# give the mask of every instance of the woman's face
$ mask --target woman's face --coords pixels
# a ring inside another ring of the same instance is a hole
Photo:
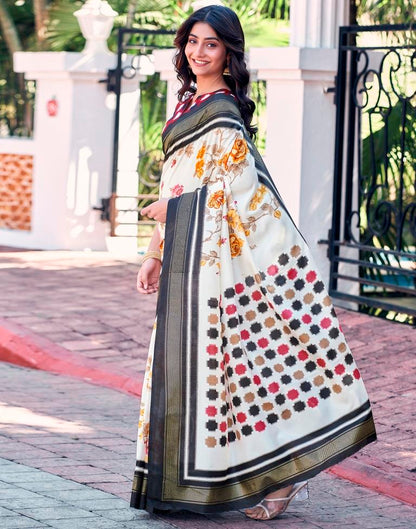
[[[225,45],[221,42],[214,29],[209,24],[202,22],[197,22],[191,29],[185,49],[185,54],[192,71],[197,78],[202,77],[216,79],[223,74],[226,63],[226,57],[227,53]]]

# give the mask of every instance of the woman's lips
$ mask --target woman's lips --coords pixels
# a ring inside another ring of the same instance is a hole
[[[192,62],[197,66],[204,66],[208,64],[210,63],[207,61],[202,61],[194,59],[192,59]]]

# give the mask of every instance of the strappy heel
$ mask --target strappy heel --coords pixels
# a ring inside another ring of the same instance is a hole
[[[288,507],[290,503],[297,495],[307,484],[309,482],[305,481],[304,482],[300,482],[294,485],[290,493],[287,497],[279,498],[265,498],[259,503],[252,508],[261,508],[264,512],[266,514],[266,518],[258,518],[247,513],[247,510],[245,513],[249,518],[260,521],[265,520],[270,520],[275,518],[279,515],[284,513]]]

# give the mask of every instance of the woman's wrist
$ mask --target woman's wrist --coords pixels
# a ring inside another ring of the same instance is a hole
[[[162,258],[161,253],[159,250],[148,250],[144,255],[141,262],[142,264],[149,259],[156,259],[160,261],[161,261]]]

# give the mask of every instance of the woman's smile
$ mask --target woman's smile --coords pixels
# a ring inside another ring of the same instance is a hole
[[[216,80],[222,76],[226,63],[227,50],[224,44],[219,38],[216,32],[209,24],[203,22],[199,22],[194,24],[188,38],[188,41],[185,48],[185,54],[191,69],[196,76],[208,79]]]

